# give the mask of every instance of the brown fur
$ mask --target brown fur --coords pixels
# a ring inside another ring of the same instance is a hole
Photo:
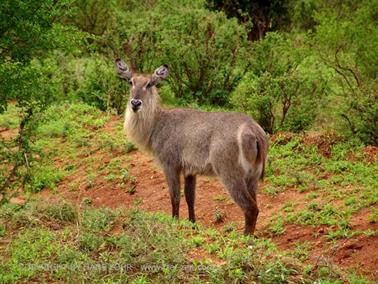
[[[263,175],[268,148],[268,144],[266,135],[262,128],[248,116],[239,113],[217,112],[203,112],[192,109],[165,109],[160,106],[160,101],[155,84],[166,77],[168,70],[164,67],[158,68],[152,76],[140,75],[134,76],[122,61],[117,61],[118,73],[123,78],[131,81],[133,85],[126,110],[124,128],[129,139],[140,147],[152,154],[160,165],[165,174],[169,188],[172,205],[172,215],[179,218],[180,190],[180,173],[184,173],[185,181],[185,197],[188,204],[190,221],[195,221],[194,207],[196,174],[202,174],[206,175],[213,174],[217,175],[235,201],[241,208],[245,215],[245,234],[254,233],[258,212],[256,193],[258,181]],[[133,111],[131,100],[140,100],[142,104],[139,111]]]

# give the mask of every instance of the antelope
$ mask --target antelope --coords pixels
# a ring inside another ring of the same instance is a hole
[[[172,216],[179,219],[180,191],[180,174],[184,175],[184,193],[188,208],[189,221],[196,222],[194,206],[195,200],[196,175],[216,175],[226,188],[233,199],[242,210],[245,218],[244,234],[253,234],[254,232],[259,211],[256,198],[256,193],[259,179],[263,178],[268,146],[267,136],[262,128],[251,118],[245,114],[225,112],[206,112],[185,108],[176,108],[170,109],[162,107],[156,86],[161,81],[168,77],[168,67],[164,65],[155,70],[152,75],[134,74],[123,60],[116,58],[116,70],[120,78],[128,81],[132,85],[125,113],[124,130],[128,138],[140,148],[152,154],[164,173],[168,185],[172,208]]]

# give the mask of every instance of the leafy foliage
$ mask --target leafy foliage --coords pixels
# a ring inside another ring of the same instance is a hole
[[[56,91],[60,85],[50,79],[54,70],[36,58],[42,58],[49,54],[51,50],[59,48],[72,51],[81,38],[74,27],[61,25],[57,17],[69,12],[68,6],[69,2],[63,1],[58,2],[47,0],[37,2],[36,1],[6,1],[1,5],[0,16],[1,27],[0,34],[0,75],[1,79],[0,90],[0,114],[6,109],[9,101],[16,101],[20,116],[18,136],[12,141],[6,141],[1,138],[1,142],[5,147],[5,159],[12,167],[8,176],[4,178],[0,184],[0,192],[7,188],[20,167],[26,168],[25,181],[31,178],[30,164],[32,159],[30,143],[34,138],[34,133],[39,115],[43,112],[50,103],[57,100],[60,93]],[[15,153],[14,148],[18,149]]]
[[[122,23],[125,35],[123,47],[132,68],[139,71],[149,72],[164,62],[169,65],[170,72],[169,87],[177,99],[186,103],[195,101],[201,104],[210,104],[223,105],[228,102],[228,95],[237,81],[244,72],[245,64],[242,60],[246,55],[248,46],[245,29],[233,19],[228,19],[220,12],[210,12],[201,5],[201,1],[186,2],[160,1],[155,4],[153,9],[138,8],[125,14]],[[136,12],[139,16],[135,17]]]
[[[261,40],[265,35],[269,31],[280,29],[284,29],[288,25],[290,20],[289,15],[289,11],[290,1],[248,1],[230,0],[226,1],[212,0],[207,0],[207,6],[211,9],[216,9],[224,11],[227,16],[231,17],[235,17],[239,19],[241,23],[249,26],[248,37],[251,40]]]
[[[0,47],[1,52],[0,63],[6,59],[18,62],[27,62],[35,56],[39,56],[43,55],[48,51],[63,46],[67,46],[67,40],[75,40],[72,27],[68,27],[63,25],[59,22],[59,18],[68,13],[70,8],[71,1],[66,0],[62,1],[42,0],[37,2],[30,0],[2,0],[0,23],[1,28],[0,33],[1,42]],[[70,37],[66,36],[70,33]]]
[[[338,272],[335,264],[325,264],[324,268],[307,267],[305,273],[299,260],[306,263],[312,261],[313,247],[297,244],[295,251],[284,252],[276,248],[270,239],[272,235],[288,234],[298,227],[304,231],[312,230],[315,240],[324,243],[325,247],[332,246],[342,237],[341,244],[355,235],[376,237],[376,230],[359,230],[360,226],[353,225],[353,219],[361,215],[359,209],[369,210],[364,222],[376,221],[377,212],[374,208],[378,201],[377,191],[378,183],[374,173],[378,171],[378,163],[366,163],[370,158],[363,145],[357,146],[332,135],[320,137],[300,134],[277,134],[272,137],[263,190],[274,189],[270,194],[278,195],[274,204],[278,205],[276,209],[271,207],[267,214],[273,217],[261,220],[258,239],[244,237],[239,234],[241,223],[227,223],[222,230],[206,229],[183,219],[179,222],[163,214],[148,214],[136,208],[127,211],[96,207],[104,201],[95,197],[103,194],[101,188],[108,187],[115,196],[135,184],[135,178],[128,169],[142,164],[126,154],[131,146],[124,144],[121,118],[109,121],[106,132],[102,127],[109,117],[94,107],[81,103],[66,103],[49,107],[41,118],[41,124],[36,128],[37,140],[31,145],[40,156],[30,166],[37,172],[33,190],[39,190],[41,183],[50,188],[56,181],[55,177],[62,172],[67,175],[56,187],[64,191],[51,195],[51,202],[41,202],[45,197],[29,194],[25,205],[14,205],[3,201],[0,205],[0,238],[8,243],[0,256],[0,280],[5,283],[38,281],[95,282],[113,281],[130,282],[142,278],[162,282],[219,282],[257,281],[265,283],[312,282],[336,281],[347,278],[351,270]],[[225,217],[223,208],[230,206],[230,199],[221,194],[213,197],[221,207],[213,210],[214,221],[221,222]],[[65,196],[79,196],[76,205],[55,199],[61,194]],[[134,198],[136,204],[142,204],[143,198]],[[331,143],[325,157],[323,147]],[[121,268],[133,266],[132,273]],[[153,267],[148,272],[144,267]],[[295,198],[289,198],[296,191]]]
[[[328,8],[318,14],[317,19],[319,23],[316,34],[313,39],[318,53],[324,64],[330,67],[337,73],[338,95],[342,97],[341,109],[337,110],[346,123],[344,129],[348,130],[350,136],[356,136],[366,143],[378,144],[378,135],[376,130],[378,127],[378,96],[377,92],[378,84],[378,60],[376,52],[378,45],[377,15],[378,1],[361,1],[357,3],[352,2],[348,5],[343,5],[339,11]]]
[[[16,214],[9,214],[9,210],[15,210],[6,206],[0,207],[0,219],[5,228],[9,229],[15,226],[19,234],[9,235],[9,244],[4,256],[0,256],[0,279],[2,283],[11,283],[19,281],[38,281],[91,282],[119,282],[146,283],[152,279],[160,283],[197,282],[207,281],[215,283],[244,281],[248,282],[259,281],[266,283],[289,283],[300,279],[304,282],[312,282],[320,277],[314,272],[302,273],[302,264],[295,262],[294,258],[277,254],[277,249],[269,240],[255,239],[253,247],[248,245],[253,239],[238,234],[233,231],[222,233],[201,227],[194,230],[189,222],[175,220],[162,214],[148,214],[135,208],[119,216],[120,211],[88,208],[77,213],[73,211],[74,206],[67,204],[61,205],[57,204],[31,205],[18,209]],[[332,273],[323,273],[320,279],[336,280],[342,278],[329,266],[325,266]],[[98,216],[100,220],[114,219],[115,223],[107,223],[107,231],[98,230]],[[201,250],[204,260],[197,260],[192,257],[192,251]],[[212,244],[216,244],[217,250],[210,252],[205,251]],[[77,214],[86,222],[77,223]]]
[[[234,91],[232,101],[234,105],[243,111],[251,113],[257,120],[268,132],[272,133],[279,130],[301,131],[310,128],[322,106],[322,100],[327,91],[327,81],[325,70],[321,68],[315,58],[310,56],[306,47],[295,39],[285,38],[279,34],[275,33],[269,33],[264,40],[254,44],[252,53],[255,59],[251,64],[251,71],[246,74]]]
[[[242,1],[174,1],[170,0],[150,1],[118,1],[70,0],[58,1],[4,0],[0,9],[0,113],[5,112],[9,105],[17,112],[16,119],[0,121],[2,129],[17,129],[11,139],[0,138],[0,161],[5,165],[0,174],[0,192],[12,186],[12,182],[36,190],[48,184],[51,188],[65,173],[58,173],[54,176],[39,174],[32,169],[39,155],[35,152],[40,130],[53,137],[66,137],[73,128],[71,121],[62,123],[46,121],[43,114],[50,105],[79,100],[103,110],[123,113],[127,99],[128,86],[115,76],[113,66],[115,57],[126,57],[134,71],[150,72],[163,63],[169,64],[170,78],[160,91],[162,98],[170,104],[188,105],[210,109],[240,110],[253,116],[270,134],[281,130],[299,132],[316,127],[334,129],[353,139],[358,139],[367,144],[377,145],[377,81],[378,65],[376,53],[378,38],[376,23],[377,1],[344,2],[336,1],[279,1],[246,3]],[[258,27],[259,19],[267,24],[259,41],[252,41],[250,32]],[[86,145],[86,139],[77,134],[76,143]],[[52,170],[48,164],[45,171]],[[267,30],[275,31],[264,35]]]

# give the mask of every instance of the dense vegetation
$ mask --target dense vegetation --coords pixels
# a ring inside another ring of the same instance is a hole
[[[62,0],[2,0],[0,7],[0,203],[4,204],[0,212],[0,237],[5,236],[7,230],[23,229],[21,236],[13,236],[7,257],[11,260],[0,273],[0,282],[18,279],[34,279],[36,273],[27,268],[17,270],[18,264],[26,263],[30,258],[55,259],[57,264],[63,264],[73,258],[83,262],[117,258],[111,254],[127,255],[128,241],[134,241],[133,226],[140,225],[139,239],[146,238],[144,226],[160,221],[150,245],[168,249],[155,258],[170,254],[181,264],[188,263],[184,252],[201,240],[212,238],[221,243],[224,239],[215,232],[200,231],[196,237],[188,227],[183,233],[172,233],[169,228],[188,225],[173,223],[161,216],[148,216],[145,223],[140,223],[142,212],[84,211],[76,210],[69,204],[41,208],[37,205],[13,208],[7,202],[17,190],[36,193],[45,188],[55,189],[58,182],[75,170],[75,166],[57,167],[53,160],[56,155],[78,159],[78,152],[88,157],[92,143],[107,151],[118,148],[126,161],[127,154],[134,146],[118,136],[114,139],[97,132],[109,118],[109,114],[122,115],[127,100],[128,84],[115,77],[114,60],[121,56],[136,72],[149,72],[162,64],[168,64],[170,72],[169,79],[158,89],[165,105],[194,107],[206,110],[241,111],[253,116],[276,141],[272,141],[271,160],[267,169],[265,194],[275,195],[289,186],[305,191],[315,183],[316,192],[309,192],[307,201],[341,199],[344,205],[337,211],[324,203],[311,202],[307,208],[296,212],[290,202],[283,205],[283,213],[272,218],[270,228],[273,233],[280,234],[285,230],[285,224],[321,224],[337,226],[330,234],[330,239],[375,232],[351,232],[349,220],[356,211],[376,204],[376,161],[367,164],[364,147],[378,144],[378,0],[347,1],[335,0],[236,1],[198,0]],[[312,273],[302,274],[307,268],[295,265],[293,269],[277,254],[272,262],[244,263],[245,259],[233,259],[232,254],[237,242],[244,244],[247,240],[229,236],[235,243],[224,245],[224,255],[220,257],[232,266],[209,272],[204,277],[215,282],[225,277],[231,281],[259,279],[263,282],[310,281],[317,279],[342,279],[332,270],[324,276]],[[316,145],[302,148],[303,133],[317,131],[326,141],[332,155],[318,156]],[[46,280],[82,281],[105,275],[73,274],[55,270]],[[124,222],[127,214],[131,225],[125,232],[125,239],[107,235],[111,222]],[[102,235],[96,236],[86,218],[98,214],[107,220]],[[255,247],[264,258],[270,257],[271,244],[263,240]],[[160,240],[168,237],[180,240],[190,236],[180,247],[170,248]],[[110,179],[126,174],[120,167],[107,172]],[[342,186],[351,186],[358,195],[351,197],[342,190]],[[23,251],[24,242],[35,242],[34,252]],[[166,270],[155,275],[157,281],[172,271]],[[182,271],[175,271],[172,278],[182,281]],[[65,244],[55,255],[50,252],[60,245],[58,239]],[[131,277],[138,283],[143,283],[145,275]],[[247,246],[235,255],[251,253]],[[38,246],[44,246],[52,240],[51,246],[42,251]],[[193,274],[193,282],[201,278],[203,274]],[[322,179],[328,172],[333,176],[329,180]],[[147,245],[136,242],[134,249],[141,250],[138,246]],[[370,218],[376,223],[377,211]],[[56,226],[58,231],[50,232],[51,226]],[[181,250],[184,255],[174,254],[175,250]],[[281,132],[297,133],[281,136]],[[120,282],[130,280],[120,278],[115,277]],[[173,259],[164,259],[164,265]]]
[[[132,145],[124,139],[121,118],[114,121],[114,116],[105,114],[94,107],[83,103],[62,103],[48,108],[41,119],[45,122],[36,128],[36,140],[31,151],[39,153],[39,158],[32,166],[32,178],[26,186],[28,202],[5,202],[0,207],[0,283],[13,283],[17,281],[35,282],[153,283],[274,283],[369,283],[368,277],[362,276],[353,269],[342,269],[332,264],[329,254],[324,253],[324,261],[314,263],[311,258],[313,248],[322,241],[326,250],[331,252],[344,243],[357,237],[363,237],[372,242],[377,235],[378,230],[356,223],[360,210],[369,210],[364,224],[374,224],[378,223],[377,196],[378,181],[374,174],[378,169],[378,165],[364,147],[356,147],[349,142],[342,142],[338,136],[291,134],[286,133],[275,135],[271,142],[270,159],[263,187],[259,195],[259,200],[280,200],[283,194],[297,194],[297,198],[275,202],[271,215],[265,215],[271,203],[261,203],[261,213],[266,216],[259,219],[258,239],[242,236],[236,223],[226,221],[220,230],[199,225],[194,226],[185,219],[179,222],[162,213],[146,213],[141,206],[151,201],[139,197],[139,177],[134,176],[132,169],[137,161],[131,158]],[[105,184],[116,197],[119,192],[135,197],[126,207],[126,199],[118,201],[121,208],[113,209],[95,206],[96,199],[85,195],[101,197],[101,192],[96,194]],[[292,230],[293,226],[300,231],[310,229],[312,238],[293,241],[291,250],[281,251],[272,238],[279,237]],[[207,201],[206,210],[210,209],[210,203],[217,203],[220,208],[212,212],[212,224],[219,224],[229,213],[220,206],[232,202],[227,194],[219,193]],[[13,127],[17,127],[17,110],[12,105],[8,112],[0,117],[0,123],[8,122]],[[36,194],[45,188],[54,192],[48,202]],[[69,194],[77,191],[80,198],[68,199]],[[22,179],[18,179],[15,186],[22,187]],[[169,203],[168,198],[163,203]]]
[[[268,3],[258,1],[247,4],[242,1],[134,1],[130,0],[108,1],[79,0],[54,1],[7,0],[1,5],[0,111],[4,111],[10,102],[16,102],[20,112],[19,137],[11,143],[1,140],[1,158],[14,165],[11,175],[0,174],[0,189],[7,187],[11,178],[34,158],[31,147],[40,115],[51,103],[80,100],[104,110],[123,113],[128,86],[114,76],[113,63],[116,57],[125,57],[133,69],[140,72],[149,72],[162,63],[169,64],[171,78],[161,89],[161,94],[167,104],[217,107],[240,110],[250,114],[270,133],[284,130],[298,132],[314,128],[327,128],[356,141],[377,145],[378,141],[377,131],[378,107],[377,99],[378,45],[377,13],[378,1],[273,1]],[[16,155],[11,151],[15,146],[19,149]]]

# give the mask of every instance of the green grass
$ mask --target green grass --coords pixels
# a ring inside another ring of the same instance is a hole
[[[271,221],[270,225],[270,229],[272,233],[276,235],[280,235],[284,233],[285,231],[284,220],[283,216],[279,215],[280,216],[275,217],[273,221]]]
[[[59,105],[51,105],[39,119],[39,123],[35,130],[35,135],[31,143],[31,155],[28,168],[19,168],[19,175],[27,176],[25,187],[28,191],[37,192],[47,188],[56,190],[58,183],[67,176],[71,175],[85,167],[88,177],[86,186],[90,189],[99,173],[105,175],[109,181],[115,181],[119,187],[123,187],[133,179],[130,175],[129,180],[125,180],[123,172],[129,160],[127,154],[137,148],[125,139],[122,128],[122,124],[117,125],[113,132],[105,132],[102,128],[111,117],[106,115],[94,107],[81,103],[70,104],[64,103]],[[11,120],[14,123],[18,123],[17,111],[15,107],[10,105],[8,111],[0,116],[0,122]],[[107,152],[110,159],[109,163],[100,163],[95,154]],[[8,170],[5,164],[0,166],[0,183]],[[72,191],[76,189],[81,182],[72,181]],[[25,185],[16,182],[11,185],[15,188]],[[105,167],[98,170],[98,166]]]
[[[247,282],[256,281],[263,283],[311,282],[319,278],[318,272],[312,270],[307,274],[303,273],[304,269],[295,257],[305,258],[307,246],[298,244],[296,253],[294,258],[280,255],[272,242],[264,239],[254,239],[241,235],[232,229],[228,234],[211,229],[206,229],[199,225],[194,229],[189,221],[177,221],[163,214],[152,214],[143,212],[136,208],[129,210],[93,209],[87,206],[81,209],[65,202],[51,205],[31,202],[26,205],[18,208],[8,205],[0,206],[0,220],[4,227],[5,235],[7,245],[0,255],[0,283],[42,281],[87,282],[96,283],[113,282],[111,283],[128,282],[138,283],[143,280],[162,283],[196,282],[227,283],[242,281]],[[205,251],[195,258],[196,251]],[[334,275],[330,279],[336,280],[340,276]]]
[[[372,224],[377,222],[378,218],[378,208],[376,208],[369,216],[369,222],[372,223]]]
[[[293,201],[288,200],[277,213],[272,216],[268,229],[275,235],[284,234],[286,224],[294,224],[314,227],[314,233],[317,226],[328,226],[326,238],[330,240],[352,238],[358,235],[377,235],[377,230],[360,231],[351,229],[350,219],[361,209],[375,206],[378,202],[378,181],[375,176],[378,171],[378,163],[367,163],[363,150],[363,146],[350,143],[342,140],[330,146],[330,155],[326,157],[318,148],[318,144],[304,143],[304,135],[278,136],[275,139],[270,148],[266,182],[262,193],[269,195],[277,196],[289,190],[296,190],[303,195],[303,200]],[[373,223],[377,219],[375,210],[368,217]]]
[[[343,211],[342,209],[336,208],[334,206],[327,204],[323,206],[317,203],[309,203],[306,209],[301,210],[293,213],[289,213],[287,217],[288,221],[293,223],[307,225],[336,225],[342,223],[348,223],[351,214],[347,211]]]
[[[84,228],[93,232],[104,232],[109,231],[117,215],[117,212],[107,208],[101,208],[99,209],[94,209],[84,212],[83,216],[81,220],[81,223]]]
[[[53,164],[48,165],[44,165],[38,164],[32,167],[31,172],[31,177],[29,182],[27,188],[33,192],[38,192],[45,188],[48,188],[55,191],[57,183],[69,172],[64,170],[56,168]]]
[[[215,223],[222,223],[224,220],[225,216],[225,212],[224,212],[220,209],[217,207],[214,212],[213,214],[213,218]]]
[[[310,247],[311,249],[311,244],[307,242],[296,242],[294,251],[291,253],[293,257],[295,257],[301,261],[303,261],[307,260],[309,253]]]
[[[13,129],[18,127],[20,119],[18,115],[18,111],[16,106],[13,104],[9,104],[6,112],[0,115],[0,130],[1,128],[8,129]]]
[[[57,166],[53,160],[76,160],[78,155],[89,155],[93,150],[91,145],[94,132],[104,125],[110,118],[95,108],[82,103],[71,104],[65,103],[59,105],[54,105],[47,109],[43,114],[38,117],[38,123],[30,139],[30,154],[28,158],[28,167],[19,167],[17,175],[26,177],[25,182],[21,184],[22,179],[17,179],[12,185],[13,188],[24,187],[29,191],[36,192],[45,188],[56,189],[57,183],[74,169],[74,165],[69,165],[66,167]],[[10,104],[8,110],[4,113],[0,115],[0,126],[8,129],[18,127],[19,119],[17,109],[14,105]],[[9,149],[4,155],[12,156],[13,160],[21,159],[14,152],[15,146],[10,145]],[[9,170],[6,164],[0,166],[0,183],[3,175],[2,172]],[[15,139],[15,136],[8,139]]]
[[[206,282],[211,283],[248,283],[252,281],[263,283],[339,283],[342,279],[334,266],[316,267],[301,263],[309,257],[311,246],[307,243],[298,243],[290,250],[281,253],[270,239],[254,239],[241,236],[235,223],[226,222],[221,230],[209,229],[183,221],[176,221],[163,214],[151,214],[135,209],[129,211],[104,208],[97,209],[91,208],[92,199],[87,198],[75,205],[63,201],[59,204],[48,204],[29,202],[25,205],[0,204],[0,240],[8,245],[0,248],[0,283],[43,281],[47,282],[142,283]],[[282,202],[267,220],[268,226],[260,233],[278,238],[285,237],[287,225],[310,226],[316,234],[319,227],[325,228],[324,241],[330,244],[360,235],[376,236],[377,230],[356,230],[351,227],[351,220],[362,209],[376,206],[378,199],[377,163],[367,163],[362,145],[357,145],[341,140],[330,146],[330,156],[324,156],[316,144],[304,143],[305,135],[290,135],[290,138],[278,136],[271,144],[263,189],[260,194],[272,199],[276,198]],[[32,149],[36,156],[31,161],[27,191],[34,192],[47,188],[57,191],[62,183],[70,192],[80,189],[95,190],[98,182],[108,183],[116,190],[125,190],[130,194],[135,194],[137,181],[130,173],[130,153],[137,148],[125,139],[121,122],[117,122],[106,133],[102,128],[110,118],[92,107],[82,104],[64,105],[52,106],[41,119],[42,123],[37,129],[37,137],[32,143]],[[0,116],[0,127],[12,128],[18,123],[17,112],[11,105],[9,111]],[[213,222],[222,223],[227,213],[217,208],[213,215]],[[215,195],[212,201],[221,204],[231,204],[230,198],[223,195]],[[368,209],[367,222],[373,223],[377,222],[378,211]],[[353,284],[368,282],[352,274]],[[145,200],[135,197],[134,206],[142,204]],[[287,193],[295,195],[295,199],[281,199]],[[27,197],[33,199],[33,195],[28,193]]]
[[[336,200],[345,200],[348,206],[353,206],[355,210],[373,205],[378,202],[378,181],[375,173],[378,172],[378,163],[368,164],[365,160],[363,152],[363,147],[359,145],[353,145],[346,141],[342,141],[330,146],[331,155],[328,159],[318,150],[316,145],[302,143],[303,136],[299,135],[292,135],[289,139],[278,136],[271,146],[269,153],[269,162],[267,168],[267,184],[264,192],[277,194],[284,191],[289,188],[294,188],[307,193],[307,199],[320,198],[331,201]],[[349,159],[352,153],[354,157],[353,160]]]

